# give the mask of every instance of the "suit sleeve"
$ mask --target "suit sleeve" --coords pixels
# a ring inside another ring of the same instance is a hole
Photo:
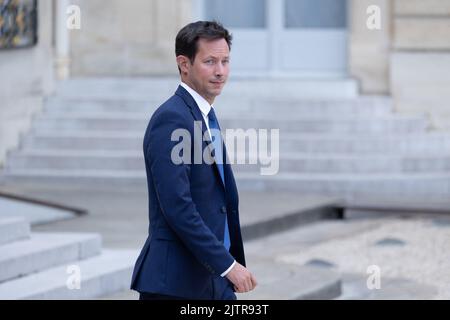
[[[190,189],[190,164],[174,164],[171,158],[172,148],[181,142],[179,141],[171,141],[172,132],[177,129],[185,129],[189,132],[187,122],[180,114],[173,112],[162,112],[154,120],[150,130],[148,144],[144,147],[146,158],[149,163],[157,196],[165,219],[170,226],[185,245],[202,265],[211,273],[220,275],[230,267],[234,261],[233,257],[204,222],[192,200]],[[190,149],[191,144],[187,144]]]

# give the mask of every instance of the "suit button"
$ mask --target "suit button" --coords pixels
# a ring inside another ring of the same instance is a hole
[[[222,206],[221,208],[221,212],[225,214],[226,212],[227,214],[227,210],[225,206]]]

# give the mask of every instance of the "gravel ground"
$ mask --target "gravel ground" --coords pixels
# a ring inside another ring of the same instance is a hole
[[[381,274],[381,290],[383,286],[383,277],[390,278],[400,278],[409,279],[421,284],[432,286],[437,289],[437,294],[433,299],[450,299],[450,224],[447,219],[411,217],[407,218],[392,218],[382,219],[380,227],[372,230],[320,243],[308,248],[303,248],[298,252],[278,256],[280,261],[302,265],[312,259],[322,259],[336,264],[339,271],[343,273],[355,273],[369,276],[367,268],[372,265],[378,266]]]

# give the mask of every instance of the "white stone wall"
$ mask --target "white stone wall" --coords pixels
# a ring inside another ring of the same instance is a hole
[[[71,53],[71,76],[108,76],[177,75],[174,53],[174,41],[176,34],[180,28],[191,21],[194,15],[193,8],[195,2],[191,0],[109,0],[105,6],[105,0],[75,0],[70,3],[80,6],[81,12],[81,30],[70,31]],[[363,93],[378,93],[385,94],[389,92],[389,59],[391,40],[390,36],[391,22],[389,18],[391,13],[391,0],[349,0],[350,32],[350,46],[349,55],[350,75],[358,79]],[[382,30],[371,31],[366,28],[366,7],[373,4],[379,5],[382,10]]]
[[[107,0],[77,0],[72,2],[81,8],[81,29],[71,31],[71,76],[129,76],[152,75],[174,75],[178,73],[175,62],[175,36],[181,27],[190,22],[192,14],[192,5],[191,0]]]
[[[42,107],[42,96],[52,91],[53,81],[52,22],[52,2],[47,0],[43,1],[38,1],[38,44],[31,48],[4,50],[0,51],[0,168],[3,164],[7,150],[15,147],[18,145],[20,133],[26,131],[29,127],[31,118],[34,113]]]
[[[390,76],[391,90],[397,111],[401,113],[425,113],[429,115],[434,129],[443,130],[450,130],[450,0],[395,0],[393,22],[393,40],[391,58],[391,72]]]

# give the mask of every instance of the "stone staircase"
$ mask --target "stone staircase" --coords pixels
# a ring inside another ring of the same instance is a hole
[[[356,97],[356,86],[349,80],[338,82],[263,82],[232,82],[215,104],[223,130],[236,128],[279,129],[279,170],[277,175],[260,175],[261,164],[233,165],[240,190],[289,190],[343,197],[347,199],[364,196],[424,198],[446,198],[450,193],[450,134],[427,131],[428,121],[424,115],[398,115],[393,112],[391,98],[376,96]],[[94,185],[115,189],[146,186],[142,149],[143,133],[150,117],[158,105],[175,91],[177,79],[142,79],[132,80],[104,79],[79,79],[61,83],[55,95],[47,99],[44,112],[34,119],[32,128],[23,138],[19,149],[9,153],[0,183],[22,183],[59,184],[63,187]]]
[[[87,299],[101,297],[128,288],[130,283],[132,269],[138,253],[133,250],[102,250],[101,243],[101,238],[98,234],[86,233],[40,233],[30,232],[30,225],[21,218],[0,219],[0,299],[4,300],[15,299]],[[80,289],[72,289],[67,285],[73,272],[69,266],[76,266],[80,273]]]

